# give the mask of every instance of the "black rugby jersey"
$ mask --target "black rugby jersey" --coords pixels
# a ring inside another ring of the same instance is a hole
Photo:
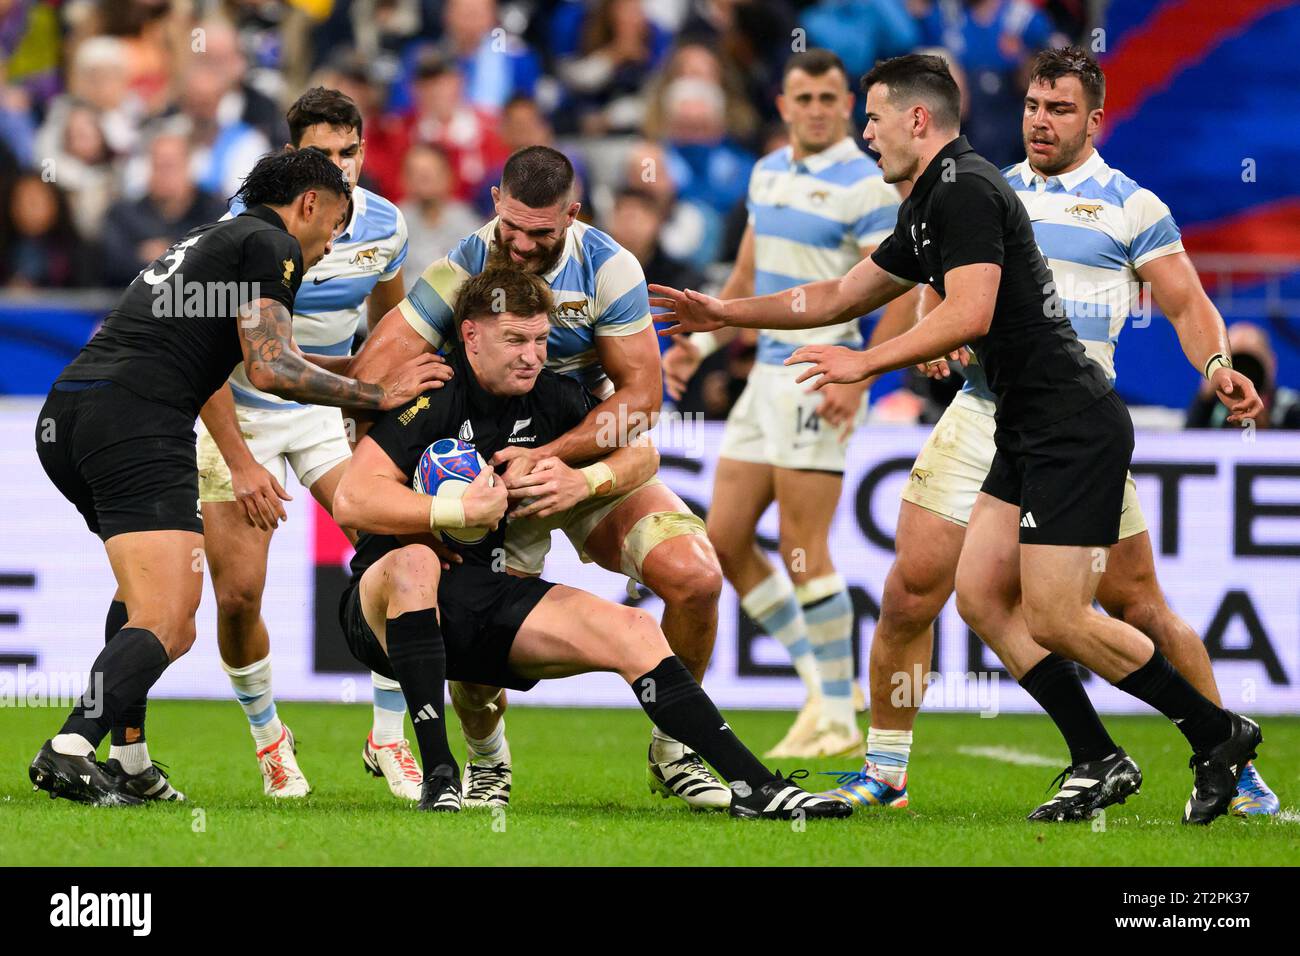
[[[243,359],[238,327],[238,307],[258,297],[280,302],[292,315],[294,298],[305,270],[298,240],[288,232],[277,212],[259,205],[232,219],[200,226],[188,233],[134,279],[93,338],[59,376],[58,381],[112,381],[145,398],[179,408],[194,416]]]
[[[971,345],[997,399],[997,425],[1016,430],[1040,428],[1074,414],[1113,389],[1098,365],[1087,357],[1055,293],[1055,282],[1036,242],[1027,210],[997,168],[977,154],[960,135],[936,155],[899,209],[895,231],[870,255],[878,266],[896,276],[931,286],[942,297],[946,272],[976,263],[994,263],[1002,269],[991,325],[987,333]]]
[[[377,443],[408,479],[414,474],[424,450],[438,439],[459,438],[474,446],[485,461],[509,446],[536,447],[549,443],[578,425],[600,401],[573,378],[543,368],[529,393],[507,397],[492,395],[479,384],[462,349],[457,348],[446,357],[456,374],[440,388],[428,390],[413,403],[384,413],[366,435]],[[462,555],[465,563],[492,567],[504,546],[507,522],[503,519],[496,529],[474,544],[462,544],[444,535],[447,546]],[[351,566],[354,585],[369,566],[403,544],[393,535],[360,534]]]

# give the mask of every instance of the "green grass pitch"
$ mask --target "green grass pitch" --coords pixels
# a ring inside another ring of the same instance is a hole
[[[836,865],[1293,865],[1300,857],[1300,718],[1262,719],[1265,741],[1258,766],[1283,801],[1281,819],[1221,819],[1208,829],[1185,828],[1177,822],[1191,783],[1184,740],[1159,718],[1110,718],[1112,733],[1140,763],[1147,779],[1141,794],[1092,825],[1029,824],[1023,816],[1041,800],[1057,767],[1019,764],[971,752],[1000,747],[1002,756],[1064,758],[1064,748],[1044,716],[921,715],[911,765],[911,809],[856,813],[849,821],[808,822],[804,828],[781,822],[732,820],[723,814],[698,814],[647,793],[644,758],[649,735],[645,717],[634,710],[563,710],[514,706],[507,717],[515,764],[513,804],[504,814],[470,810],[457,815],[417,814],[362,769],[360,751],[369,723],[369,706],[282,703],[280,712],[298,736],[300,763],[316,791],[306,800],[274,804],[264,796],[243,714],[231,701],[151,702],[148,732],[154,757],[167,763],[190,803],[118,809],[87,808],[32,792],[25,773],[29,760],[62,720],[62,711],[10,709],[0,712],[0,859],[8,865]],[[756,750],[771,745],[786,729],[792,715],[778,712],[731,712],[728,721]],[[810,762],[809,770],[852,769],[853,760]],[[453,750],[464,751],[452,718]],[[813,776],[818,789],[831,778]]]

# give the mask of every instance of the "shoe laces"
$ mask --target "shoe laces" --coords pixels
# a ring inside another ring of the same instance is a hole
[[[422,782],[423,778],[408,741],[404,739],[397,743],[385,746],[391,749],[392,755],[398,766],[402,777],[406,780],[417,784]]]
[[[1055,789],[1063,789],[1065,784],[1074,772],[1074,767],[1071,765],[1063,769],[1049,784],[1045,792],[1051,792]]]
[[[509,770],[505,764],[485,765],[473,764],[472,781],[469,788],[468,797],[475,799],[480,799],[491,795],[492,791],[498,788],[504,784]]]
[[[286,741],[283,737],[263,753],[263,758],[270,770],[271,788],[276,789],[284,788],[288,780],[288,772],[280,752],[280,744]]]
[[[796,782],[805,779],[809,776],[809,771],[805,769],[798,769],[787,775],[782,775],[779,770],[774,771],[776,778],[774,782],[777,782],[788,785],[799,786]]]
[[[1239,777],[1239,789],[1254,799],[1262,799],[1268,796],[1269,792],[1262,779],[1253,765],[1248,763],[1243,769]]]
[[[696,771],[700,773],[709,774],[701,757],[696,753],[688,751],[681,757],[669,763],[668,767],[679,766],[686,770]]]

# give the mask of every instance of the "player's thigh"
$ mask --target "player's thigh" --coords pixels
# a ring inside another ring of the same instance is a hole
[[[524,620],[516,635],[508,658],[510,667],[521,676],[532,679],[556,678],[594,671],[614,671],[630,680],[651,670],[671,653],[666,640],[653,619],[645,611],[611,603],[587,592],[557,584],[550,589]]]
[[[265,586],[269,549],[273,532],[256,527],[248,521],[244,506],[236,501],[204,501],[201,506],[204,520],[204,546],[219,607],[259,600]]]
[[[964,538],[957,566],[955,582],[959,610],[968,623],[972,623],[971,618],[992,607],[1004,613],[1020,600],[1020,547],[1018,538],[1019,506],[982,492],[977,499]]]
[[[332,517],[334,497],[351,457],[344,459],[331,467],[309,485],[309,491],[316,500]]]
[[[608,570],[626,575],[649,586],[653,590],[671,590],[678,579],[720,576],[716,556],[708,542],[704,524],[670,488],[653,478],[617,503],[608,513],[579,514],[565,527],[566,533],[581,554]],[[682,536],[693,536],[701,539],[688,548],[673,544],[683,562],[648,562],[651,568],[659,567],[675,579],[665,588],[656,588],[656,582],[646,577],[647,558],[656,550]]]
[[[1085,546],[1027,544],[1020,544],[1021,585],[1026,623],[1034,637],[1068,637],[1080,618],[1090,611],[1104,564],[1098,560],[1101,549]]]
[[[202,589],[204,542],[202,534],[189,531],[164,530],[121,533],[108,539],[105,546],[118,587],[118,592],[129,608],[128,625],[152,630],[166,646],[174,658],[186,650],[193,639],[194,617],[201,599]]]
[[[718,460],[706,524],[709,538],[720,552],[727,553],[752,545],[759,520],[775,498],[774,469],[766,463],[733,459],[723,457]]]
[[[896,556],[888,575],[882,605],[882,613],[891,613],[891,603],[906,596],[923,599],[941,609],[954,589],[957,569],[966,536],[966,527],[904,499],[900,504],[895,540]]]

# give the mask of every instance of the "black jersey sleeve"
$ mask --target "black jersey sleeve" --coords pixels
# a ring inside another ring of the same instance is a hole
[[[556,397],[557,405],[556,421],[562,434],[580,424],[591,410],[601,402],[576,380],[564,375],[555,375],[555,382],[558,393]]]
[[[428,446],[439,439],[455,436],[455,430],[450,409],[449,395],[444,395],[441,389],[429,390],[407,406],[387,411],[374,424],[367,434],[409,478],[417,467],[420,457]]]
[[[253,298],[267,298],[281,303],[292,313],[296,294],[304,271],[300,245],[294,237],[283,230],[274,228],[254,229],[244,238],[240,254],[240,282],[251,285],[256,283],[257,294]]]
[[[871,254],[870,258],[882,269],[895,276],[915,282],[927,282],[927,276],[914,252],[913,245],[902,216],[900,215],[893,232],[883,240]]]
[[[980,263],[1003,264],[1007,211],[1004,197],[988,180],[976,175],[958,176],[954,182],[947,184],[942,196],[937,196],[931,212],[940,240],[940,255],[944,274],[962,266]]]

